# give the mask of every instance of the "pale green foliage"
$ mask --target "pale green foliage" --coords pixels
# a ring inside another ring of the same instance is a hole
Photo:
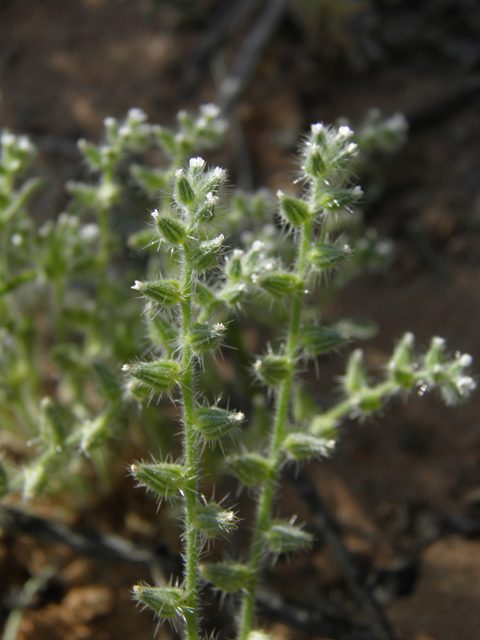
[[[0,282],[1,343],[0,348],[0,410],[5,424],[36,439],[37,456],[21,469],[0,465],[0,493],[21,487],[25,500],[46,492],[53,478],[69,480],[69,470],[80,454],[100,464],[109,440],[122,423],[128,426],[133,409],[155,397],[178,404],[184,454],[174,463],[170,458],[130,464],[130,471],[139,484],[160,500],[174,500],[182,507],[185,578],[177,586],[135,586],[133,596],[160,617],[180,625],[185,639],[197,640],[199,631],[200,576],[225,593],[242,593],[238,633],[240,640],[264,640],[265,634],[255,629],[254,608],[257,583],[265,560],[310,548],[313,536],[295,522],[273,518],[272,507],[282,467],[290,461],[325,457],[334,451],[338,426],[344,417],[362,417],[382,408],[392,394],[437,388],[448,405],[467,398],[476,385],[468,373],[472,358],[464,353],[449,359],[442,339],[434,337],[426,354],[415,356],[413,334],[406,333],[394,350],[381,382],[371,382],[361,348],[352,350],[343,380],[343,398],[326,412],[311,400],[308,409],[300,373],[322,354],[343,348],[357,332],[351,323],[324,324],[320,291],[334,291],[363,265],[378,264],[381,243],[374,234],[360,233],[358,206],[363,191],[351,181],[362,143],[347,126],[313,125],[300,149],[303,194],[280,193],[272,221],[267,217],[272,208],[268,197],[236,194],[231,210],[225,197],[226,172],[199,157],[185,158],[199,148],[216,144],[225,126],[215,106],[206,105],[196,118],[181,112],[177,133],[148,123],[142,111],[132,109],[123,123],[107,118],[103,143],[96,145],[82,141],[79,146],[94,176],[94,184],[69,184],[73,200],[69,211],[44,224],[37,235],[25,208],[38,183],[18,184],[34,153],[27,139],[3,132],[0,162],[0,228],[2,247]],[[201,551],[239,526],[234,507],[202,494],[202,461],[205,448],[219,443],[215,450],[225,453],[223,468],[255,491],[257,506],[249,555],[241,562],[200,563]],[[131,285],[119,280],[110,264],[119,241],[110,227],[110,209],[121,206],[124,167],[152,201],[152,224],[129,239],[129,247],[150,247],[148,266]],[[207,381],[221,350],[233,337],[249,366],[249,385],[253,378],[266,392],[262,411],[248,417],[228,405],[228,398],[213,399]],[[43,300],[49,297],[47,338],[54,343],[52,357],[61,374],[54,397],[45,397],[39,345],[46,340],[37,327]],[[271,315],[272,344],[260,354],[245,354],[241,314],[261,322]],[[385,145],[401,142],[400,124],[372,119],[363,139],[365,148],[371,149],[375,124]],[[153,146],[162,151],[166,160],[162,168],[129,164],[129,153],[142,154]],[[247,447],[249,424],[261,421],[263,437]],[[28,300],[28,285],[35,280],[44,298]],[[158,422],[160,413],[150,405],[147,420]],[[274,420],[265,420],[266,403],[273,404]],[[151,341],[151,353],[145,356],[145,333]],[[156,197],[160,189],[169,193],[160,204]],[[232,438],[236,451],[228,456]]]

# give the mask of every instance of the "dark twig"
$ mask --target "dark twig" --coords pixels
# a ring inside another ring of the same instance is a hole
[[[166,549],[158,548],[154,550],[151,546],[134,544],[122,538],[102,534],[96,531],[72,528],[62,524],[26,513],[18,509],[3,506],[0,510],[0,527],[11,532],[30,536],[40,541],[48,543],[58,543],[66,545],[81,555],[92,556],[106,560],[126,562],[151,569],[159,568],[167,576],[180,574],[181,568],[180,560],[170,555]]]
[[[348,619],[347,615],[325,604],[313,607],[304,605],[284,598],[275,592],[260,591],[257,595],[257,605],[261,613],[276,620],[315,636],[327,637],[333,640],[379,640],[369,629],[354,624]]]
[[[363,582],[354,558],[344,543],[336,521],[320,497],[308,474],[304,470],[297,471],[292,468],[286,470],[287,477],[294,485],[299,495],[309,508],[313,517],[313,523],[323,534],[325,538],[334,550],[352,594],[357,601],[368,618],[376,635],[380,640],[395,640],[396,637],[382,609]]]
[[[217,103],[225,115],[229,115],[254,73],[263,50],[268,43],[284,11],[286,4],[286,0],[270,0],[266,7],[248,36],[244,41],[230,72],[220,85],[218,92]]]

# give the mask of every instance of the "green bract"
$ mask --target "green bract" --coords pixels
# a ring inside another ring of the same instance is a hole
[[[137,379],[141,382],[151,387],[154,391],[169,393],[179,381],[180,377],[180,366],[178,362],[170,359],[171,360],[157,360],[149,362],[141,362],[133,364],[125,364],[122,369],[133,377]]]
[[[234,428],[239,426],[245,419],[244,414],[240,412],[230,411],[215,407],[202,407],[197,409],[196,414],[195,427],[205,440],[214,440],[219,439]]]
[[[185,599],[185,593],[183,589],[176,587],[152,587],[140,584],[133,587],[134,598],[151,609],[159,616],[166,619],[171,619],[177,616],[183,616],[186,604]]]
[[[225,593],[234,593],[244,588],[248,581],[251,575],[251,571],[248,565],[231,561],[226,561],[213,564],[205,564],[200,567],[200,572],[203,578],[210,582],[216,587]]]

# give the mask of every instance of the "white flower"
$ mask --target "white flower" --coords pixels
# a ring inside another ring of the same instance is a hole
[[[209,104],[201,105],[199,109],[201,114],[206,118],[210,119],[214,119],[218,117],[221,112],[220,108],[216,105],[212,103],[207,103]]]
[[[99,237],[100,233],[100,229],[97,223],[90,223],[84,225],[80,228],[79,235],[81,239],[88,241],[94,241]]]
[[[189,168],[194,169],[198,168],[202,169],[204,168],[206,163],[204,159],[200,157],[195,157],[197,158],[191,158],[189,161]]]

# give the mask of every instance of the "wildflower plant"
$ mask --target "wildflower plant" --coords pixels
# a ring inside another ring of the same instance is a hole
[[[274,252],[279,242],[268,245],[258,239],[241,248],[228,248],[224,235],[217,231],[222,219],[218,208],[227,174],[220,168],[209,168],[203,159],[195,157],[174,173],[172,201],[152,214],[158,245],[175,256],[174,270],[153,281],[135,282],[132,288],[144,298],[148,310],[155,304],[155,314],[169,318],[174,328],[162,354],[157,352],[150,359],[123,366],[128,375],[157,394],[168,394],[180,403],[183,434],[183,457],[177,461],[136,462],[130,470],[139,483],[162,498],[180,500],[183,510],[185,575],[180,586],[135,586],[135,598],[152,609],[161,618],[183,620],[184,638],[195,640],[199,633],[201,579],[224,593],[240,593],[241,603],[237,624],[239,640],[246,640],[256,635],[255,600],[259,577],[266,558],[310,548],[312,535],[293,522],[274,518],[272,507],[281,471],[286,462],[330,455],[336,443],[338,423],[347,416],[364,416],[381,409],[391,395],[436,386],[448,404],[466,398],[475,385],[467,372],[472,360],[467,354],[447,358],[444,341],[436,337],[422,357],[414,356],[413,334],[408,333],[398,342],[380,383],[370,384],[361,349],[353,350],[343,380],[344,399],[331,409],[298,423],[292,416],[292,397],[301,383],[300,373],[306,362],[347,343],[342,331],[312,320],[316,289],[327,285],[325,275],[352,260],[352,247],[332,235],[332,222],[354,211],[363,193],[352,181],[352,171],[359,149],[348,126],[332,127],[313,125],[301,148],[301,178],[303,194],[277,192],[278,235],[292,242],[289,262]],[[216,564],[201,560],[206,542],[229,533],[238,525],[234,510],[201,495],[201,459],[205,444],[224,441],[226,436],[241,437],[241,429],[247,429],[244,413],[208,403],[199,384],[207,353],[216,357],[225,339],[228,323],[260,298],[280,303],[286,320],[275,345],[266,352],[251,358],[251,373],[273,396],[274,416],[266,441],[256,443],[256,448],[226,457],[226,469],[245,485],[255,488],[256,514],[251,527],[250,550],[246,561],[224,560]]]
[[[366,416],[381,409],[392,395],[437,388],[447,405],[467,398],[476,385],[468,372],[472,358],[465,353],[449,358],[443,339],[435,337],[424,354],[415,354],[413,334],[407,332],[396,346],[380,381],[371,382],[361,348],[352,351],[342,382],[343,396],[333,408],[296,411],[297,399],[305,396],[301,372],[323,354],[343,348],[356,331],[345,323],[332,326],[321,321],[326,291],[337,288],[360,266],[351,267],[362,246],[348,221],[356,217],[363,190],[353,182],[360,149],[349,126],[313,125],[301,145],[299,185],[277,193],[275,206],[266,195],[234,195],[232,211],[226,200],[227,172],[194,155],[197,149],[216,143],[225,125],[212,105],[203,107],[197,119],[181,112],[178,133],[148,124],[143,113],[133,109],[122,124],[108,118],[104,143],[97,146],[83,141],[79,146],[94,174],[94,184],[70,184],[71,208],[35,232],[25,207],[38,182],[17,183],[33,152],[25,140],[3,133],[0,167],[0,230],[3,246],[0,282],[2,323],[0,407],[4,423],[20,423],[36,444],[37,456],[22,469],[0,466],[1,492],[21,488],[27,500],[44,492],[56,470],[74,463],[80,453],[98,464],[117,423],[129,424],[131,408],[141,404],[159,421],[152,398],[176,404],[182,436],[182,456],[133,462],[128,469],[139,485],[159,499],[181,504],[184,572],[181,582],[165,585],[135,585],[134,597],[161,618],[179,626],[185,640],[197,640],[202,633],[201,590],[206,582],[225,594],[237,594],[240,600],[237,628],[239,640],[266,637],[256,626],[255,601],[262,568],[269,559],[310,548],[313,536],[293,521],[277,518],[272,510],[282,469],[288,462],[330,456],[335,447],[338,426],[344,418]],[[262,386],[273,408],[273,418],[252,410],[248,416],[205,389],[206,372],[220,356],[242,314],[255,318],[274,314],[278,320],[273,343],[261,353],[249,355],[249,376],[257,387]],[[217,446],[227,471],[253,490],[257,508],[250,529],[249,553],[243,558],[210,563],[204,555],[216,539],[229,536],[240,524],[234,508],[203,493],[202,476],[205,449]],[[129,240],[130,247],[142,245],[150,250],[147,268],[131,277],[132,296],[116,282],[111,263],[118,241],[110,225],[110,212],[121,205],[125,165],[154,207],[149,227]],[[63,371],[62,387],[53,398],[44,393],[45,382],[33,364],[42,356],[32,314],[18,314],[26,287],[32,281],[50,291],[54,341],[53,360]],[[129,153],[144,154],[153,145],[166,159],[161,167],[128,163]],[[263,423],[254,438],[248,438],[249,423]],[[144,325],[152,345],[145,354]],[[370,236],[368,247],[375,253],[377,240]],[[86,293],[93,281],[96,295],[89,298]],[[84,277],[89,286],[78,288],[77,282]],[[91,379],[96,379],[96,393],[91,393]],[[168,194],[155,203],[160,190]],[[253,231],[245,228],[250,215]]]

